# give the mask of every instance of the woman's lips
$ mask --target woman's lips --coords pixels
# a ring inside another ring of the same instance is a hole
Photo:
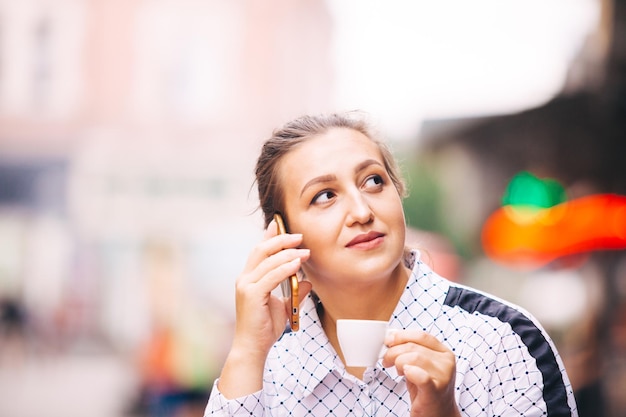
[[[372,231],[365,234],[361,234],[357,236],[348,243],[345,247],[352,248],[369,249],[377,246],[382,243],[383,238],[385,234],[378,232]]]

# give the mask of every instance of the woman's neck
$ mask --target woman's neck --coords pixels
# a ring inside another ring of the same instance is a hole
[[[329,320],[346,319],[389,320],[406,286],[410,272],[407,268],[400,264],[387,280],[360,286],[338,287],[326,288],[314,285],[314,290],[322,303],[325,317],[322,322]]]
[[[335,290],[326,292],[322,290],[322,295],[317,290],[315,295],[319,298],[317,311],[323,328],[330,343],[345,364],[344,358],[338,341],[336,329],[336,321],[343,318],[356,319],[379,320],[388,321],[392,314],[406,286],[410,272],[401,263],[395,273],[381,285],[373,285],[352,291]],[[346,367],[347,372],[362,380],[365,368],[359,367]]]

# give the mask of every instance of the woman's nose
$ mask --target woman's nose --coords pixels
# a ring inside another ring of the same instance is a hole
[[[373,212],[367,200],[362,194],[357,192],[352,195],[349,202],[347,220],[348,218],[348,226],[356,223],[361,224],[366,224],[372,221],[374,217]]]

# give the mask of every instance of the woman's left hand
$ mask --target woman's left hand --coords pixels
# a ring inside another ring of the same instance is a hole
[[[388,333],[385,344],[388,348],[383,358],[383,367],[395,366],[399,375],[404,375],[411,400],[411,416],[432,417],[459,417],[460,413],[456,404],[454,395],[455,385],[456,363],[455,356],[449,349],[433,336],[425,332],[417,330],[395,330]]]

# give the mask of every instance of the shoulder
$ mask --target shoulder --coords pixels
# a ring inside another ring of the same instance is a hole
[[[409,283],[410,291],[415,296],[414,300],[433,320],[430,326],[425,326],[434,334],[438,334],[456,349],[466,347],[467,349],[494,353],[498,348],[508,350],[513,347],[519,352],[533,357],[538,364],[548,363],[554,366],[558,363],[556,349],[548,334],[536,318],[524,308],[489,293],[453,282],[441,277],[420,261],[418,253],[413,265],[413,278]]]
[[[507,326],[524,340],[527,345],[531,342],[531,338],[545,339],[550,343],[548,336],[538,320],[530,313],[523,308],[486,292],[473,288],[457,284],[450,284],[448,288],[444,302],[444,308],[448,311],[454,310],[458,314],[463,315],[466,320],[475,321],[479,323],[486,322],[500,323]]]
[[[457,331],[458,343],[454,342],[459,358],[459,366],[465,370],[471,382],[470,372],[473,363],[480,363],[497,373],[501,384],[510,379],[517,390],[521,392],[528,387],[542,387],[540,395],[551,415],[554,410],[562,411],[568,415],[574,403],[572,388],[561,359],[553,342],[545,330],[532,314],[518,306],[487,293],[469,287],[453,284],[449,287],[444,304],[444,311]]]
[[[415,297],[414,301],[424,302],[425,294],[433,301],[441,305],[441,311],[439,315],[432,317],[439,318],[444,314],[449,320],[451,315],[467,321],[467,325],[471,327],[487,321],[499,322],[503,324],[507,324],[515,331],[523,332],[525,327],[544,334],[544,330],[534,316],[522,307],[484,291],[457,283],[440,276],[421,260],[419,252],[413,250],[409,259],[405,259],[405,264],[412,268],[412,275],[407,286],[407,291]]]
[[[487,388],[492,396],[506,397],[511,392],[523,392],[522,398],[532,398],[545,405],[551,416],[554,411],[564,411],[568,415],[570,408],[574,408],[573,392],[563,365],[556,348],[545,330],[533,315],[520,306],[483,291],[447,280],[436,273],[425,263],[420,260],[419,252],[412,252],[412,256],[405,259],[405,265],[413,271],[397,312],[398,323],[404,327],[419,326],[436,337],[452,350],[457,358],[457,382],[464,393],[462,398],[472,404]],[[402,314],[406,307],[411,315]],[[513,400],[521,397],[513,395]]]

